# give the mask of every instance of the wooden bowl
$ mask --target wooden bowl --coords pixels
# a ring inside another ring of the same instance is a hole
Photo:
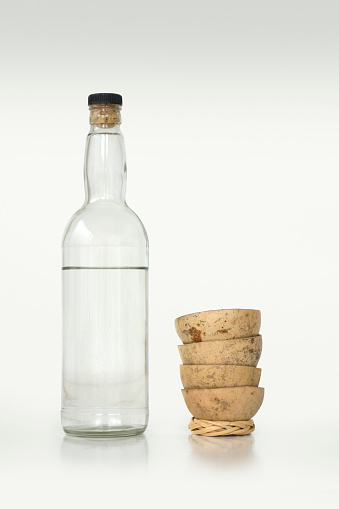
[[[258,411],[263,401],[264,395],[264,389],[256,387],[231,387],[229,388],[201,389],[183,389],[182,392],[187,407],[191,414],[196,418],[214,421],[238,421],[251,419]]]
[[[179,352],[184,365],[190,364],[199,365],[226,365],[249,366],[256,367],[259,361],[262,349],[262,335],[249,338],[197,343],[182,345],[178,346]]]
[[[223,309],[219,310],[205,311],[186,315],[179,317],[175,320],[175,328],[181,340],[184,344],[218,340],[244,338],[258,335],[260,330],[261,320],[261,314],[259,310],[245,309]]]
[[[244,386],[258,386],[261,374],[261,369],[247,366],[223,365],[180,365],[180,375],[183,386],[186,389],[205,389]]]

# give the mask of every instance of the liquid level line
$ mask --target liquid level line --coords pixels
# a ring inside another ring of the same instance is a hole
[[[148,267],[86,267],[66,266],[61,268],[63,269],[61,270],[148,270]]]

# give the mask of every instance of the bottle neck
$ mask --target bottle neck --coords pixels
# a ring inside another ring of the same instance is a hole
[[[103,200],[116,202],[121,204],[125,203],[126,186],[126,160],[124,139],[120,129],[120,107],[115,105],[93,105],[90,109],[90,121],[91,125],[86,144],[84,172],[86,197],[84,202],[87,204]]]

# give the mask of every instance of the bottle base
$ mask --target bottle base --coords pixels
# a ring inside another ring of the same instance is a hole
[[[61,414],[61,420],[64,431],[67,435],[75,437],[94,438],[101,439],[119,437],[125,437],[139,435],[145,431],[148,421],[148,409],[117,409],[109,408],[111,409],[67,408],[63,407]]]
[[[142,434],[146,430],[146,426],[140,427],[108,427],[92,427],[85,428],[78,426],[70,427],[64,427],[64,432],[68,435],[74,437],[79,437],[95,439],[107,439],[119,437],[125,437],[134,436]]]

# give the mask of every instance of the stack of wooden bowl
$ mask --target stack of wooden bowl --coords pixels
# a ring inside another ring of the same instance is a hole
[[[252,418],[260,408],[264,395],[264,389],[258,387],[262,369],[257,368],[262,349],[262,338],[259,334],[261,322],[261,311],[245,309],[206,311],[182,316],[175,320],[175,328],[183,344],[178,347],[183,364],[180,367],[181,380],[184,387],[182,391],[187,407],[193,417],[189,425],[193,433],[208,436],[245,435],[255,430]]]

